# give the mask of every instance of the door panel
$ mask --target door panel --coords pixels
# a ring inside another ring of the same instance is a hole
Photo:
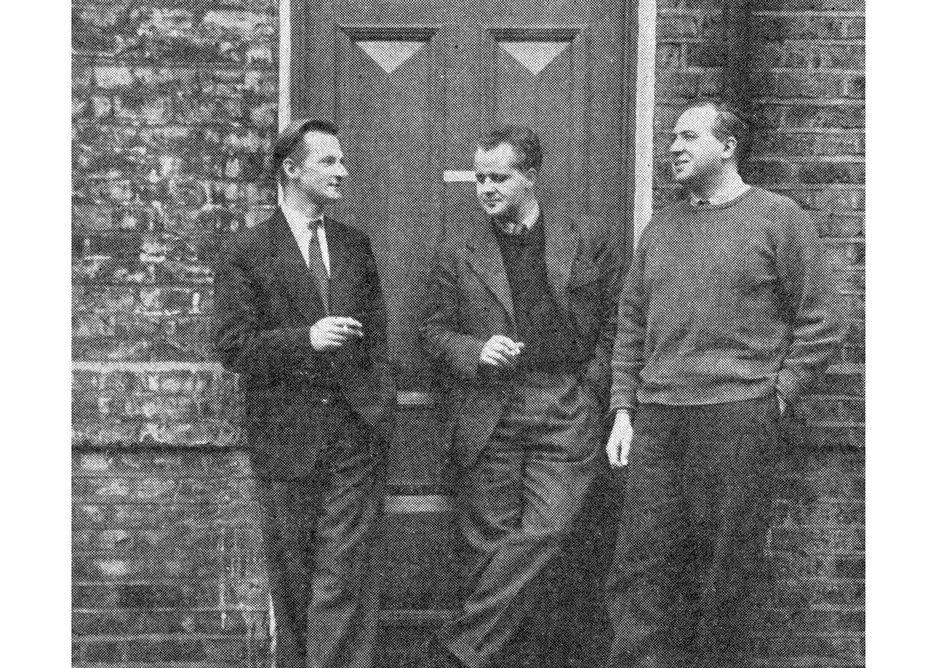
[[[538,194],[547,211],[560,207],[565,211],[575,202],[583,202],[586,182],[583,177],[586,93],[585,40],[582,29],[574,28],[534,29],[486,29],[485,52],[491,60],[490,79],[486,88],[487,93],[486,108],[490,109],[490,124],[519,123],[533,128],[539,135],[545,157],[542,167]]]
[[[435,38],[436,30],[429,27],[393,28],[341,26],[336,35],[336,71],[335,107],[351,176],[346,183],[344,200],[336,209],[336,215],[368,231],[372,241],[386,294],[389,317],[389,353],[400,367],[414,370],[417,326],[412,294],[405,286],[424,286],[428,279],[428,258],[438,243],[442,190],[439,155],[442,88],[439,46]]]

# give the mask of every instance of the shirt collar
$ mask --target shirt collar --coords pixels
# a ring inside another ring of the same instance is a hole
[[[536,200],[533,206],[523,220],[508,220],[497,218],[493,218],[493,223],[497,229],[509,236],[520,236],[530,231],[540,218],[540,210],[538,202]]]
[[[288,223],[295,237],[299,239],[307,238],[316,227],[315,225],[324,224],[324,216],[322,215],[315,219],[311,219],[306,215],[284,204],[281,208]]]
[[[703,200],[695,194],[690,193],[690,201],[692,205],[697,206],[706,205],[713,206],[723,204],[732,201],[746,192],[751,187],[747,184],[741,181],[732,188],[716,195],[706,200]]]

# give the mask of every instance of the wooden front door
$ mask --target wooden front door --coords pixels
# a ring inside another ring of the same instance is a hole
[[[416,326],[432,255],[446,232],[475,222],[478,216],[471,171],[475,142],[481,133],[497,123],[511,122],[529,125],[540,135],[545,155],[539,196],[550,206],[600,215],[621,248],[628,248],[631,225],[631,129],[623,122],[630,110],[629,74],[634,56],[631,2],[620,0],[540,0],[536,3],[492,0],[305,0],[293,0],[291,15],[291,116],[314,116],[336,121],[351,172],[337,216],[364,229],[371,235],[388,300],[391,354],[400,369],[402,386],[421,390],[426,381],[425,362],[416,343]]]
[[[478,136],[496,124],[512,122],[531,126],[540,136],[545,153],[538,194],[548,209],[601,216],[624,262],[631,247],[633,157],[631,84],[634,79],[634,1],[624,0],[543,0],[513,3],[500,0],[292,0],[291,9],[290,116],[332,119],[338,126],[350,173],[335,215],[370,233],[388,303],[390,351],[400,375],[398,429],[390,451],[386,554],[383,570],[386,621],[410,625],[437,621],[455,597],[445,479],[445,422],[427,365],[417,342],[417,327],[434,252],[446,236],[467,225],[481,224],[471,163]]]

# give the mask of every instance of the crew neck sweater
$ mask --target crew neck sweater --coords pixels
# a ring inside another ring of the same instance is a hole
[[[518,371],[532,371],[555,372],[569,371],[577,356],[575,346],[576,334],[570,328],[550,290],[547,274],[544,249],[545,243],[543,218],[539,217],[535,224],[520,234],[507,234],[493,224],[493,229],[501,251],[512,296],[518,337],[526,345],[517,365]]]
[[[611,410],[634,409],[637,404],[705,405],[759,398],[777,392],[791,402],[802,393],[841,346],[845,328],[818,233],[805,212],[791,199],[754,186],[731,201],[715,205],[678,202],[657,212],[641,235],[620,299],[619,323],[612,362]]]

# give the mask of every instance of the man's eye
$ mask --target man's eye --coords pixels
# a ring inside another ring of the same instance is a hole
[[[482,174],[476,174],[476,178],[477,182],[481,184],[485,182],[486,177]]]
[[[494,175],[493,174],[492,179],[495,183],[502,183],[506,181],[508,177],[505,175]]]

